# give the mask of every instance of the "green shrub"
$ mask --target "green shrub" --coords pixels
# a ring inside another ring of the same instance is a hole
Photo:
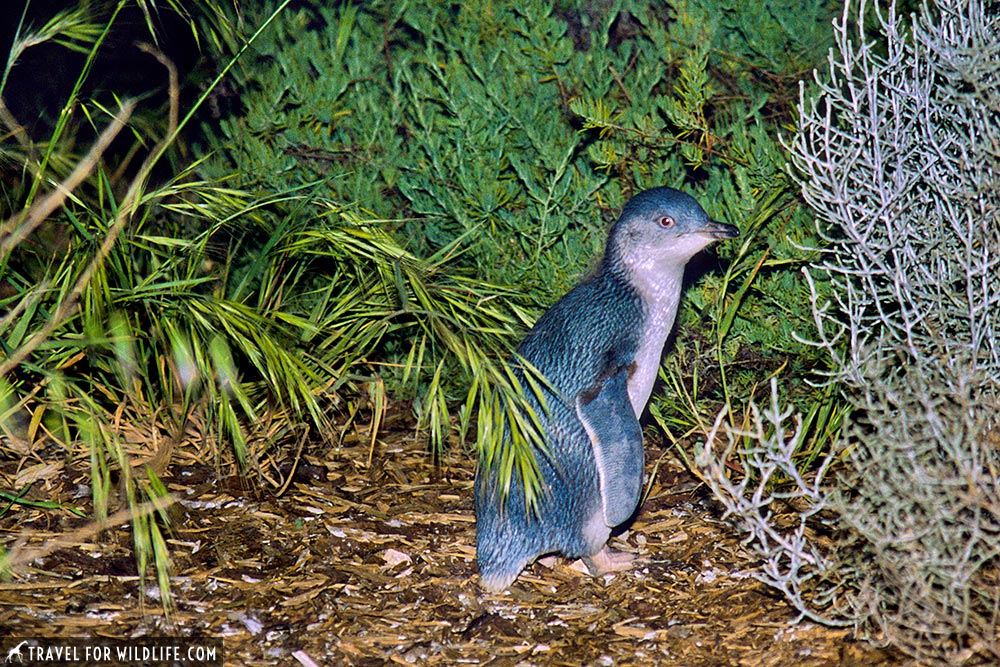
[[[678,3],[674,12],[655,12],[641,3],[619,3],[603,10],[522,0],[508,3],[370,3],[361,8],[317,2],[296,4],[255,46],[253,58],[240,62],[236,79],[242,106],[205,129],[207,159],[199,171],[211,178],[231,177],[241,187],[276,191],[310,185],[319,198],[348,203],[362,217],[374,217],[417,258],[451,248],[455,266],[491,284],[512,286],[512,305],[533,317],[579,280],[599,258],[607,228],[630,193],[656,185],[684,187],[697,195],[711,214],[742,227],[744,239],[719,250],[724,273],[713,270],[690,295],[680,322],[670,404],[654,411],[664,425],[685,430],[703,422],[704,402],[737,402],[752,394],[768,371],[803,378],[822,366],[821,357],[794,337],[811,325],[808,290],[797,269],[807,256],[798,248],[817,242],[809,216],[798,205],[775,138],[777,122],[790,117],[788,90],[793,75],[823,41],[815,27],[826,22],[829,3],[813,3],[790,14],[780,2],[751,12],[751,24],[733,7],[720,14],[710,3]],[[381,361],[397,362],[410,346],[386,340]],[[751,25],[775,27],[770,39],[747,31]],[[421,370],[424,384],[438,363],[429,357]],[[398,397],[400,378],[383,369]],[[692,406],[680,395],[693,389],[697,395]],[[436,402],[417,395],[418,407]],[[807,389],[797,396],[809,403]]]

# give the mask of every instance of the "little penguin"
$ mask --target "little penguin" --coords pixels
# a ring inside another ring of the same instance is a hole
[[[545,411],[529,396],[541,422],[548,452],[537,454],[543,488],[534,511],[525,506],[523,482],[515,472],[505,500],[501,502],[497,468],[480,463],[474,486],[478,563],[483,589],[496,593],[509,587],[525,567],[541,555],[559,553],[570,559],[582,558],[593,576],[630,568],[632,555],[609,548],[607,544],[612,529],[628,521],[637,509],[643,481],[644,453],[640,421],[659,369],[663,348],[675,321],[686,263],[697,253],[717,239],[738,237],[737,227],[712,220],[693,197],[670,187],[655,187],[631,197],[610,231],[603,258],[596,272],[557,301],[534,325],[516,351],[544,377]]]

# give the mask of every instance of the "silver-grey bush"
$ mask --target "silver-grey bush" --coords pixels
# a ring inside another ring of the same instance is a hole
[[[750,532],[749,541],[769,563],[759,576],[782,590],[806,616],[829,623],[854,623],[927,664],[968,664],[997,661],[1000,598],[1000,243],[1000,13],[996,4],[973,0],[946,0],[922,5],[914,17],[899,17],[894,7],[845,7],[826,71],[817,73],[814,92],[803,88],[797,134],[790,139],[791,165],[826,240],[821,260],[811,271],[816,329],[808,335],[831,354],[833,374],[854,407],[829,463],[838,456],[845,465],[821,466],[805,479],[792,472],[795,430],[774,428],[791,419],[774,404],[770,410],[754,411],[756,427],[744,433],[727,427],[729,448],[708,443],[698,459],[717,494]],[[719,462],[734,448],[759,455],[748,479],[736,482]],[[777,526],[771,512],[790,495],[802,519],[789,529]],[[777,469],[791,479],[792,491],[777,492],[767,483]],[[841,542],[810,538],[821,519]]]

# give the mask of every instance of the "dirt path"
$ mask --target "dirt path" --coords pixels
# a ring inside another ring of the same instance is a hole
[[[173,547],[176,609],[169,623],[162,618],[153,580],[148,581],[145,614],[140,605],[129,529],[108,530],[97,544],[52,553],[0,586],[0,636],[122,636],[205,634],[224,637],[227,665],[298,665],[299,650],[320,665],[638,665],[850,667],[903,664],[901,659],[850,640],[846,633],[806,624],[789,625],[795,614],[785,602],[749,576],[754,564],[697,483],[679,470],[661,465],[651,494],[621,546],[638,552],[641,562],[635,571],[595,580],[581,573],[579,566],[557,559],[548,566],[535,563],[505,595],[486,596],[478,589],[474,557],[474,523],[471,506],[472,466],[459,454],[448,465],[433,467],[408,433],[379,448],[373,469],[366,469],[367,447],[337,449],[325,460],[306,458],[284,497],[250,490],[236,478],[219,480],[208,466],[172,466],[168,487],[184,500],[174,508]],[[14,507],[0,519],[0,544],[9,549],[27,530],[35,531],[28,544],[38,544],[86,521],[48,510]],[[83,476],[63,470],[37,494],[78,505],[85,501],[71,498]],[[0,463],[0,482],[8,482],[18,466],[10,460]],[[650,462],[661,454],[648,446]]]

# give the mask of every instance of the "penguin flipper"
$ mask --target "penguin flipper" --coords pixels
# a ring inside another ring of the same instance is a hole
[[[644,456],[641,427],[630,402],[627,384],[630,367],[623,367],[598,381],[593,389],[580,393],[575,400],[576,412],[590,439],[597,469],[605,519],[608,526],[613,527],[625,522],[633,513],[639,501],[643,479]]]

